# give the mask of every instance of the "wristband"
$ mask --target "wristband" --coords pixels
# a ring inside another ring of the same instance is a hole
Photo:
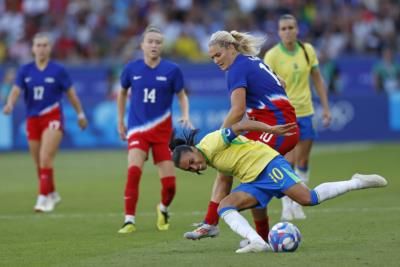
[[[225,141],[225,143],[230,143],[238,136],[233,132],[232,128],[225,128],[223,129],[222,130],[222,134]]]

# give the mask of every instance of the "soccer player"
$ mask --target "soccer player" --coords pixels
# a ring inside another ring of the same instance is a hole
[[[27,134],[29,149],[37,169],[37,173],[39,177],[39,194],[35,205],[34,210],[38,212],[49,212],[53,210],[56,204],[61,201],[60,195],[56,192],[54,178],[53,162],[63,135],[64,125],[61,100],[65,92],[77,114],[78,124],[81,129],[86,128],[87,122],[78,97],[72,85],[71,79],[64,67],[50,59],[52,44],[49,36],[45,33],[37,33],[33,39],[32,51],[34,56],[34,62],[29,63],[20,67],[17,74],[15,82],[8,97],[7,102],[3,109],[4,114],[8,114],[12,112],[19,95],[23,92],[26,105],[27,129]]]
[[[241,184],[219,203],[218,214],[230,227],[233,231],[249,241],[247,245],[237,250],[237,253],[259,252],[270,250],[269,246],[261,236],[252,228],[244,217],[239,214],[240,211],[254,207],[266,207],[273,196],[279,198],[285,195],[302,205],[313,206],[353,190],[386,186],[387,182],[384,178],[376,174],[370,175],[354,174],[351,179],[344,181],[330,182],[321,184],[311,190],[306,186],[296,174],[287,160],[276,151],[258,141],[253,141],[237,134],[247,131],[259,131],[273,133],[277,132],[289,134],[293,130],[294,124],[288,124],[281,126],[271,126],[255,121],[245,120],[234,124],[229,128],[223,128],[207,135],[195,146],[193,141],[196,131],[192,131],[186,140],[176,138],[172,143],[174,165],[183,170],[199,173],[207,168],[208,164],[220,172],[229,173],[240,180]]]
[[[122,88],[119,92],[117,97],[118,113],[118,130],[121,138],[128,141],[128,167],[127,180],[125,188],[125,218],[123,226],[118,232],[122,234],[127,234],[136,231],[135,220],[136,208],[139,195],[139,184],[144,163],[148,156],[148,150],[152,148],[153,161],[158,168],[161,181],[161,201],[157,206],[157,227],[159,231],[169,230],[168,213],[168,207],[171,203],[175,194],[175,171],[169,147],[169,142],[172,132],[172,123],[171,108],[174,94],[177,94],[182,116],[180,122],[186,127],[191,127],[189,116],[189,103],[184,88],[182,72],[176,64],[161,58],[163,43],[163,35],[158,28],[149,25],[144,32],[141,45],[144,55],[144,59],[135,60],[127,64],[122,72],[120,80]],[[127,129],[124,122],[125,108],[129,88],[130,90],[130,103],[128,116]]]
[[[246,116],[252,120],[261,121],[271,125],[282,125],[287,123],[296,122],[295,110],[290,103],[281,82],[271,69],[256,57],[265,39],[247,34],[238,32],[217,31],[211,37],[209,43],[209,56],[226,74],[227,84],[231,102],[231,107],[221,127],[229,127]],[[219,219],[217,211],[219,202],[230,192],[232,185],[232,177],[219,173],[214,185],[212,195],[204,221],[194,231],[183,234],[188,239],[198,239],[216,236],[218,232],[217,224]],[[256,132],[250,132],[245,135],[250,139],[258,140],[275,149],[283,155],[294,148],[298,140],[298,130],[295,130],[293,135],[287,136],[279,136],[270,133]],[[252,212],[257,231],[265,240],[268,236],[269,224],[265,209],[253,209]]]
[[[294,16],[287,14],[279,18],[279,35],[282,41],[276,45],[265,54],[264,61],[276,73],[286,82],[286,91],[289,98],[295,109],[298,123],[300,130],[300,140],[294,149],[285,155],[291,165],[295,167],[295,171],[305,184],[309,181],[309,159],[313,141],[316,137],[316,133],[313,127],[312,118],[314,113],[312,101],[312,96],[309,83],[310,77],[313,82],[323,108],[323,125],[328,126],[331,119],[327,95],[327,91],[319,69],[317,56],[312,45],[308,43],[302,43],[297,39],[298,31],[298,27],[297,22]],[[281,219],[285,221],[289,221],[293,219],[306,219],[302,206],[285,197],[282,200],[282,214]]]

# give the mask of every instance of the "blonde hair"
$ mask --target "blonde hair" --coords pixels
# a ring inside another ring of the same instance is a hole
[[[39,32],[35,34],[32,39],[32,42],[33,44],[36,39],[45,38],[47,38],[48,42],[49,42],[50,46],[53,46],[54,42],[53,38],[51,36],[48,32]]]
[[[234,31],[229,32],[225,31],[217,31],[211,35],[208,46],[212,46],[218,44],[219,46],[227,48],[229,45],[233,45],[237,51],[245,55],[254,56],[258,55],[266,39],[265,37],[257,37],[252,35],[248,33],[245,33]]]
[[[143,41],[146,34],[149,33],[157,33],[163,35],[163,34],[159,28],[153,25],[150,25],[146,27],[142,35],[142,41]]]

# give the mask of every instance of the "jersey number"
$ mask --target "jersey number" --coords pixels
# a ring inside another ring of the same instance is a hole
[[[41,100],[43,99],[44,91],[44,87],[42,86],[35,86],[33,89],[34,94],[33,97],[34,100]]]
[[[282,86],[279,80],[275,74],[275,73],[272,72],[267,66],[262,63],[259,63],[259,67],[264,70],[269,74],[270,74],[275,81],[276,81],[279,86]]]
[[[277,183],[284,178],[283,173],[277,168],[273,168],[271,172],[269,173],[268,174],[271,179],[276,183]]]
[[[259,139],[262,140],[263,143],[268,144],[271,140],[273,136],[273,134],[264,132],[260,135]]]
[[[143,102],[146,103],[150,102],[151,103],[155,103],[156,101],[156,89],[154,88],[152,89],[144,88],[144,97]]]

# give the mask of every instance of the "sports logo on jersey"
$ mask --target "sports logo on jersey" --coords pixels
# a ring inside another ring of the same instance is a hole
[[[137,145],[140,143],[139,140],[134,140],[128,144],[130,145],[128,146],[132,146]]]
[[[46,77],[44,81],[46,82],[44,83],[54,83],[55,81],[56,80],[52,77]]]
[[[33,79],[31,77],[27,77],[23,80],[27,83],[28,83]]]
[[[133,76],[133,80],[137,80],[142,78],[142,76]]]
[[[167,77],[163,76],[156,76],[156,80],[159,81],[167,81]]]

